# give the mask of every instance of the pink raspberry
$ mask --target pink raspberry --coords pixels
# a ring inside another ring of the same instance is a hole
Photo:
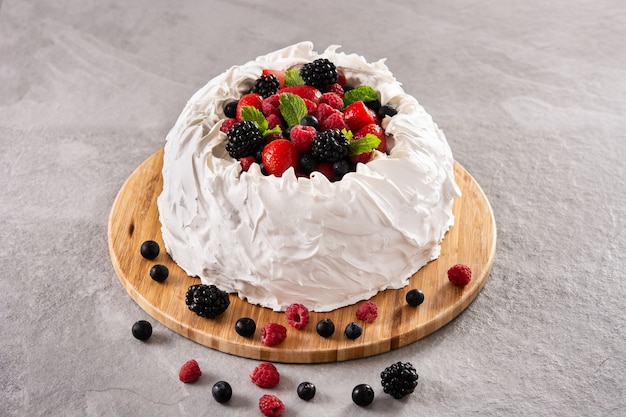
[[[309,311],[304,305],[300,304],[292,304],[286,309],[285,313],[289,324],[297,329],[302,329],[308,324],[309,320]]]
[[[333,92],[325,92],[320,98],[320,103],[325,103],[329,105],[335,109],[340,111],[343,109],[344,105],[343,99],[340,96]]]
[[[320,130],[325,131],[323,130],[336,129],[340,130],[345,129],[349,129],[344,119],[344,115],[341,112],[337,111],[336,112],[328,116],[326,119],[319,121],[320,125]]]
[[[466,265],[462,264],[456,264],[449,269],[447,273],[450,281],[455,285],[460,287],[464,287],[471,281],[471,277],[472,273],[470,267]]]
[[[336,94],[341,98],[343,99],[344,95],[344,90],[340,83],[336,83],[334,84],[333,84],[329,87],[328,92],[331,92]]]
[[[267,346],[273,346],[279,344],[286,339],[286,333],[287,329],[283,326],[279,324],[275,323],[268,323],[261,328],[260,333],[261,342]]]
[[[259,398],[259,407],[263,415],[267,417],[277,417],[281,416],[284,411],[284,405],[282,401],[277,397],[269,394],[265,394]]]
[[[267,117],[273,114],[280,117],[281,113],[279,107],[279,94],[274,94],[262,100],[261,105],[261,110],[266,117]]]
[[[266,362],[261,362],[250,374],[251,381],[256,385],[262,388],[272,388],[278,385],[280,379],[280,375],[276,367],[272,363]]]
[[[378,315],[378,311],[377,306],[374,302],[368,300],[362,303],[358,309],[356,313],[357,318],[364,321],[368,323],[372,323],[376,319]]]
[[[198,380],[202,374],[199,366],[196,360],[192,359],[183,364],[179,372],[179,378],[181,382],[188,383],[192,383]]]
[[[272,129],[277,126],[281,127],[282,130],[282,122],[279,116],[275,114],[271,114],[266,117],[266,119],[268,123],[268,129]]]
[[[224,133],[227,133],[238,121],[237,119],[233,118],[228,118],[230,119],[225,119],[220,127],[220,131]]]
[[[303,100],[307,108],[308,114],[311,115],[315,115],[317,111],[318,105],[317,103],[311,100],[304,98],[303,99]]]
[[[296,125],[292,127],[289,135],[291,142],[295,145],[296,149],[300,155],[302,155],[310,151],[312,146],[313,140],[317,132],[315,128],[311,126]]]
[[[318,120],[318,122],[322,122],[324,120],[329,116],[334,113],[338,112],[338,111],[329,105],[325,103],[322,103],[318,105],[317,110],[315,116]]]
[[[240,164],[241,164],[243,172],[244,171],[248,171],[250,167],[256,160],[254,156],[246,156],[248,157],[243,157],[239,159]]]

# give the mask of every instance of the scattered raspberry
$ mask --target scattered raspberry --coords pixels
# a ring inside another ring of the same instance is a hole
[[[279,324],[275,323],[268,323],[261,328],[260,333],[261,342],[267,346],[273,346],[279,344],[286,339],[286,333],[287,329],[283,326]]]
[[[295,125],[297,126],[293,126],[289,134],[291,142],[295,145],[296,149],[300,155],[302,155],[310,151],[312,146],[313,140],[317,132],[315,128],[310,126]]]
[[[269,394],[264,394],[259,400],[259,407],[264,416],[269,417],[277,417],[281,416],[284,410],[284,405],[282,401],[277,397]]]
[[[377,306],[374,302],[368,300],[362,303],[358,309],[356,313],[357,318],[364,321],[368,323],[372,323],[376,319],[378,315],[378,311]]]
[[[472,273],[470,267],[466,265],[462,264],[456,264],[448,270],[447,274],[450,281],[455,285],[462,287],[466,286],[470,282]]]
[[[183,364],[179,372],[179,378],[181,382],[188,383],[192,383],[198,380],[202,374],[199,366],[196,360],[192,359]]]
[[[238,122],[237,119],[233,118],[228,118],[230,119],[225,119],[221,126],[220,127],[220,131],[224,133],[226,133]]]
[[[300,304],[292,304],[286,309],[285,313],[289,324],[297,329],[302,329],[308,324],[309,320],[309,311],[304,305]]]
[[[251,379],[254,384],[262,388],[272,388],[278,385],[280,380],[280,376],[278,371],[276,367],[271,363],[267,362],[261,362],[250,374]]]

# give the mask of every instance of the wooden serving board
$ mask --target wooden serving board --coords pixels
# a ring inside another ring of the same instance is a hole
[[[460,314],[475,298],[486,283],[494,260],[496,237],[495,221],[490,205],[478,184],[459,164],[455,165],[456,180],[464,195],[454,203],[455,224],[446,235],[442,245],[441,256],[428,264],[413,275],[408,286],[402,289],[383,291],[372,298],[379,308],[379,317],[371,324],[360,322],[363,326],[363,335],[355,340],[348,339],[343,333],[345,326],[356,319],[355,314],[359,304],[349,306],[327,313],[311,313],[309,324],[301,331],[289,326],[284,314],[243,301],[235,295],[230,295],[231,304],[225,313],[215,319],[204,319],[187,309],[184,299],[189,286],[200,282],[198,278],[189,277],[172,260],[164,250],[156,201],[162,187],[161,175],[163,150],[161,149],[141,164],[124,184],[114,202],[109,219],[108,230],[109,247],[113,265],[122,284],[129,294],[147,313],[170,329],[205,346],[227,353],[253,359],[293,363],[317,363],[350,360],[378,354],[407,345],[439,329]],[[287,339],[278,346],[268,347],[260,343],[259,330],[267,322],[277,322],[287,327]],[[447,269],[457,263],[469,265],[473,272],[472,282],[464,288],[455,287],[447,279]],[[251,338],[240,337],[235,331],[234,324],[240,317],[252,317],[257,323],[257,333]],[[155,260],[145,260],[140,253],[140,245],[147,240],[156,240],[161,247],[161,252]],[[323,318],[331,318],[337,329],[332,337],[325,339],[315,332],[316,323]],[[411,288],[419,288],[425,295],[424,304],[412,308],[405,301],[405,295]],[[152,280],[148,272],[157,263],[166,265],[171,273],[163,283]]]

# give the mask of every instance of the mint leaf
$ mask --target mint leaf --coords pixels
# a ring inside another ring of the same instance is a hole
[[[369,132],[366,136],[353,140],[349,144],[349,155],[358,155],[364,153],[369,152],[377,148],[381,142],[380,138],[370,133]]]
[[[353,134],[351,130],[348,130],[344,128],[344,129],[341,130],[341,133],[350,141],[352,140]]]
[[[299,124],[302,118],[308,114],[308,110],[306,104],[300,96],[290,93],[281,93],[279,100],[279,108],[282,115],[289,126],[293,126]]]
[[[256,108],[252,106],[245,106],[241,108],[241,119],[244,121],[250,121],[256,124],[258,128],[262,134],[268,129],[268,123],[263,113]]]
[[[285,75],[284,80],[285,86],[293,86],[306,84],[302,78],[298,69],[290,69],[285,72]]]
[[[360,101],[366,102],[378,100],[378,92],[371,87],[366,85],[362,85],[351,90],[345,92],[344,97],[344,108],[355,102]]]
[[[282,133],[282,131],[281,127],[277,125],[274,128],[265,130],[262,134],[264,138],[268,136],[276,133],[278,134]]]

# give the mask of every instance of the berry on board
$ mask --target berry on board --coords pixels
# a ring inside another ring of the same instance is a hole
[[[456,264],[448,270],[447,274],[450,282],[457,286],[462,287],[466,286],[471,280],[472,273],[470,267],[466,265],[462,264]]]
[[[277,323],[268,323],[261,328],[260,333],[260,338],[262,343],[267,346],[273,346],[277,345],[281,343],[286,339],[286,335],[287,329],[283,326]]]

